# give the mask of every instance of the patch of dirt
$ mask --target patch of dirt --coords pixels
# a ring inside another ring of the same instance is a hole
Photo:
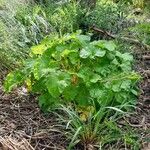
[[[132,117],[132,123],[134,123],[134,122],[138,124],[138,123],[144,125],[145,125],[145,129],[148,128],[150,128],[150,52],[141,52],[136,54],[136,61],[135,70],[138,71],[141,75],[142,79],[140,84],[139,85],[139,86],[141,93],[139,97],[139,101],[138,102],[136,112],[136,116],[134,120]]]
[[[31,144],[34,149],[39,150],[63,150],[66,142],[66,140],[61,132],[61,131],[60,127],[54,125],[58,125],[56,118],[53,114],[45,114],[41,112],[37,104],[37,101],[35,97],[32,97],[23,93],[23,89],[16,90],[14,93],[9,94],[5,94],[2,90],[2,86],[0,86],[0,141],[1,145],[0,144],[0,149],[5,150],[17,150],[15,149],[3,149],[5,148],[1,146],[10,143],[14,143],[14,140],[20,142],[24,139],[25,143]],[[16,149],[19,150],[25,150],[20,148],[21,149]],[[1,81],[0,85],[2,85]]]
[[[150,150],[150,52],[146,51],[147,52],[138,52],[135,57],[136,58],[136,62],[135,69],[137,71],[141,74],[142,79],[140,85],[139,83],[139,87],[141,91],[137,105],[136,110],[134,114],[130,116],[129,121],[129,123],[132,127],[137,128],[139,133],[141,134],[142,150]]]

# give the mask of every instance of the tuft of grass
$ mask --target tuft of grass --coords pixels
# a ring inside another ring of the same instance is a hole
[[[123,128],[125,127],[120,127],[117,123],[120,117],[121,117],[126,114],[121,110],[117,108],[113,107],[103,107],[97,112],[90,110],[88,116],[86,120],[82,118],[80,113],[72,108],[68,107],[62,106],[61,111],[63,111],[64,112],[60,114],[56,114],[59,116],[59,120],[61,120],[61,122],[66,130],[64,133],[70,142],[67,148],[67,150],[71,150],[76,147],[77,148],[89,150],[92,149],[100,149],[98,150],[105,149],[118,148],[118,149],[122,147],[127,148],[127,147],[134,148],[138,149],[140,146],[138,138],[138,135],[131,131],[129,127]]]

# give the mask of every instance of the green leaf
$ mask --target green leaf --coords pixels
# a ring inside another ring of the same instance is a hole
[[[59,81],[56,75],[54,73],[53,75],[49,75],[46,82],[46,86],[48,90],[48,91],[52,97],[57,98],[60,96],[59,85]]]
[[[77,35],[76,37],[79,41],[80,43],[84,45],[85,44],[90,41],[91,37],[90,39],[90,36],[84,35]]]
[[[65,99],[69,101],[74,100],[78,92],[78,87],[71,85],[66,88],[65,89],[63,93]]]
[[[61,94],[68,85],[66,81],[64,80],[60,80],[59,83],[59,91]]]
[[[97,98],[98,99],[102,97],[104,97],[102,96],[106,93],[105,92],[97,87],[98,88],[94,88],[90,90],[90,96],[93,98]]]
[[[133,61],[133,57],[130,53],[126,53],[122,54],[121,52],[117,51],[116,52],[116,56],[122,59],[122,60],[130,62]]]
[[[92,74],[90,81],[90,82],[95,83],[102,79],[100,75],[96,74]]]
[[[70,76],[67,74],[66,73],[54,72],[55,73],[51,73],[50,76],[49,74],[46,82],[46,86],[47,88],[49,93],[55,98],[59,97],[62,92],[63,94],[64,89],[70,84]]]
[[[68,56],[70,53],[75,53],[76,51],[75,50],[71,50],[65,49],[61,54],[62,57]]]
[[[74,65],[78,65],[76,64],[80,62],[80,58],[78,53],[76,52],[72,53],[70,53],[68,57],[69,57],[70,62]]]
[[[20,71],[16,71],[9,73],[6,78],[4,84],[4,89],[6,92],[10,92],[14,87],[23,82],[23,80],[27,77]]]
[[[126,91],[130,90],[131,81],[129,80],[125,80],[127,81],[123,81],[120,87],[122,89],[126,90]]]
[[[114,42],[112,41],[101,40],[99,41],[95,41],[90,44],[100,47],[98,48],[106,49],[110,51],[114,51],[116,48],[116,46]]]
[[[128,61],[125,62],[120,65],[120,66],[124,73],[125,72],[130,72],[132,70],[131,65],[132,64]]]
[[[112,41],[106,41],[104,42],[104,46],[107,50],[112,51],[114,51],[116,48],[116,46],[114,42]]]
[[[43,77],[41,78],[39,78],[41,79],[33,83],[32,88],[32,92],[37,93],[45,91],[46,88],[45,83],[45,78]]]
[[[122,53],[122,58],[126,61],[133,61],[133,56],[129,53],[124,53],[123,55]]]
[[[43,106],[47,106],[49,104],[48,101],[51,96],[50,97],[49,93],[46,93],[42,95],[38,98],[38,101],[39,105],[42,109]]]
[[[44,52],[47,48],[48,47],[44,44],[41,44],[31,47],[31,50],[33,54],[40,54],[40,55],[44,53]]]
[[[25,66],[23,70],[27,73],[30,74],[33,70],[35,64],[37,60],[36,59],[32,59],[30,58],[29,60],[28,58],[24,64],[24,66]]]
[[[116,51],[116,56],[120,58],[122,58],[122,53],[118,51]]]
[[[83,106],[88,106],[90,103],[89,91],[87,90],[86,86],[82,84],[83,85],[79,85],[78,91],[78,95],[76,97],[76,99],[75,99],[78,104],[78,105]]]
[[[112,64],[119,66],[118,65],[120,64],[118,60],[115,58],[114,60],[113,58]]]
[[[35,61],[34,66],[32,73],[33,72],[35,79],[38,80],[46,74],[47,74],[48,70],[50,73],[50,70],[52,70],[50,67],[50,62],[49,57],[43,56],[41,57],[36,59],[36,63]]]
[[[77,74],[78,77],[83,79],[84,82],[86,82],[90,81],[90,77],[92,72],[91,72],[90,68],[85,66],[86,67],[81,67],[78,73]]]
[[[126,93],[128,92],[120,92],[116,94],[115,97],[116,101],[120,103],[121,104],[123,104],[123,102],[127,102],[127,101],[129,97],[130,96]],[[128,102],[129,102],[129,101],[128,100]]]
[[[68,48],[68,46],[67,45],[63,45],[59,44],[61,45],[56,46],[56,50],[61,52]]]
[[[136,90],[132,89],[131,88],[131,92],[136,96],[138,96],[138,92]]]
[[[118,83],[113,84],[112,89],[114,92],[120,92],[121,91],[121,87],[119,86],[121,86],[120,82],[116,82]]]
[[[80,53],[80,57],[83,58],[87,58],[92,54],[89,48],[88,50],[88,47],[84,47],[86,48],[81,49]]]
[[[100,57],[104,57],[106,53],[106,51],[104,50],[99,49],[95,49],[94,56]]]
[[[41,95],[38,99],[38,103],[42,110],[45,111],[49,109],[51,107],[52,107],[58,103],[58,99],[54,99],[48,92],[45,92],[45,93]]]
[[[36,80],[40,80],[39,79],[41,76],[41,70],[38,68],[40,68],[39,65],[40,67],[40,62],[37,61],[34,66],[33,71],[34,77]]]

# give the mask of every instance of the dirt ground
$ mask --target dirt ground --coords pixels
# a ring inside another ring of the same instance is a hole
[[[33,149],[40,150],[46,150],[44,149],[51,150],[64,150],[64,145],[65,147],[66,140],[61,132],[60,128],[56,125],[58,124],[56,118],[55,120],[54,114],[45,114],[41,112],[39,108],[35,97],[32,97],[28,95],[25,95],[25,93],[22,93],[22,89],[20,89],[8,95],[6,94],[2,91],[2,87],[0,87],[0,141],[1,145],[0,150],[35,150]],[[2,84],[1,82],[0,85]]]
[[[5,94],[2,89],[2,78],[1,76],[0,87],[0,141],[1,145],[0,146],[0,150],[59,150],[65,150],[65,146],[67,142],[61,131],[61,127],[57,126],[57,122],[56,117],[52,114],[45,114],[41,112],[38,106],[37,102],[36,97],[30,96],[24,93],[24,88],[18,89],[14,92],[10,94]],[[140,132],[141,136],[142,146],[143,146],[142,150],[150,150],[150,53],[143,52],[136,54],[137,61],[135,67],[136,70],[142,75],[143,79],[140,84],[141,94],[138,101],[137,107],[134,113],[127,119],[130,126],[135,129],[135,128]]]

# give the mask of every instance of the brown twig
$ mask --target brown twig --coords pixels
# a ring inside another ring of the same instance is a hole
[[[110,33],[101,29],[97,28],[98,27],[93,26],[91,29],[99,33],[109,37],[113,39],[117,38],[116,37]]]
[[[150,46],[136,39],[135,39],[128,37],[119,37],[116,35],[114,35],[108,32],[98,28],[94,26],[90,28],[92,29],[92,30],[99,33],[103,35],[111,38],[114,39],[123,40],[121,41],[127,42],[131,44],[137,45],[141,47],[145,47],[143,48],[148,49],[150,50]]]

